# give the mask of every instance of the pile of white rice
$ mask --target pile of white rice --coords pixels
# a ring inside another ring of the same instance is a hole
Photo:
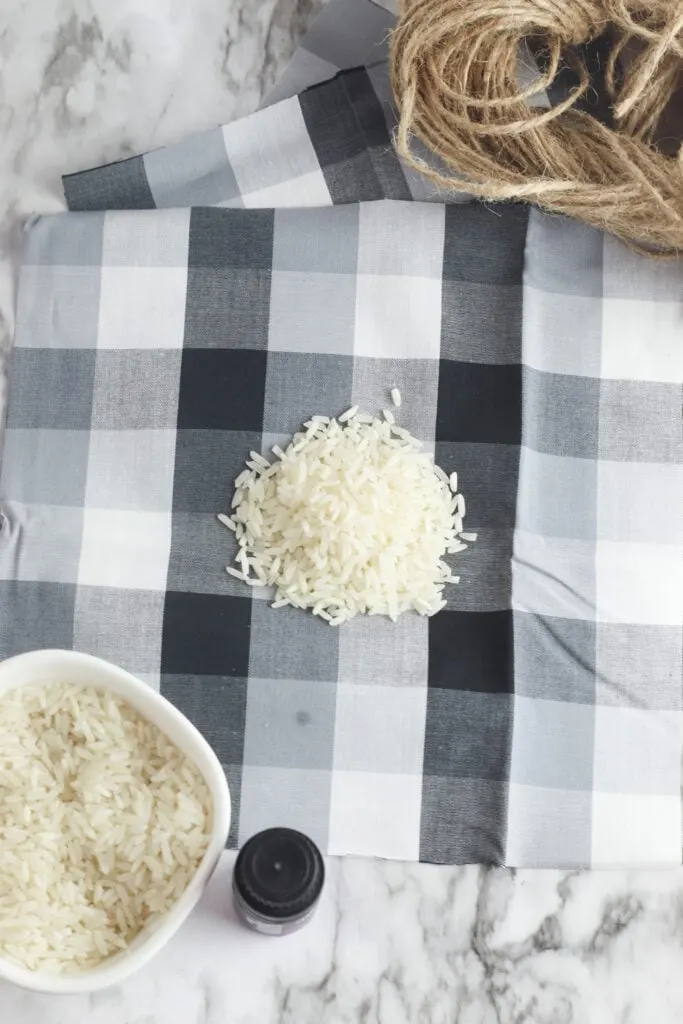
[[[58,681],[16,688],[0,699],[0,956],[32,970],[57,973],[88,969],[126,948],[143,927],[165,913],[186,889],[208,845],[211,825],[211,798],[201,773],[156,726],[110,692]]]
[[[274,462],[253,451],[245,469],[237,478],[231,514],[217,517],[235,534],[238,544],[235,564],[226,571],[248,585],[275,587],[274,608],[288,605],[310,609],[332,625],[339,625],[358,614],[385,615],[394,620],[407,609],[431,616],[446,606],[444,587],[459,582],[444,558],[464,550],[477,535],[463,533],[465,499],[458,492],[456,472],[448,476],[410,433],[395,423],[394,413],[385,409],[382,419],[363,414],[355,406],[337,419],[315,414],[285,449],[273,447]],[[401,404],[400,392],[391,390],[395,407]]]

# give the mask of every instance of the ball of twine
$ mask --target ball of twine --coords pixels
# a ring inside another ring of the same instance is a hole
[[[670,157],[654,146],[657,128],[682,76],[683,66],[683,0],[403,0],[391,47],[392,82],[400,113],[395,142],[402,158],[442,188],[463,190],[490,201],[521,200],[535,203],[549,211],[571,216],[617,236],[647,255],[683,256],[683,145]],[[613,129],[575,106],[593,86],[580,47],[608,33],[613,41],[604,82],[613,108]],[[561,68],[569,65],[577,75],[578,84],[562,102],[548,110],[529,104],[532,96],[548,88]],[[544,72],[526,89],[518,85],[518,52],[529,39],[542,46],[546,57]],[[415,139],[421,140],[438,159],[431,164],[415,153]]]

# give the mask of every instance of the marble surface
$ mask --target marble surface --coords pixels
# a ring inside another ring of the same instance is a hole
[[[675,1024],[683,1013],[683,873],[567,873],[445,868],[350,860],[329,863],[328,882],[318,916],[302,933],[268,940],[245,932],[231,914],[229,894],[231,855],[226,855],[201,904],[171,944],[146,969],[120,987],[89,997],[60,998],[33,995],[0,982],[0,1021],[10,1024],[137,1024],[408,1024]],[[62,209],[60,173],[156,146],[254,109],[286,59],[321,0],[40,0],[2,0],[0,10],[0,325],[2,349],[7,350],[12,333],[16,263],[22,219],[31,212]]]

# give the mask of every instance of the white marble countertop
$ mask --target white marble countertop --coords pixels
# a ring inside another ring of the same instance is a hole
[[[683,1014],[683,872],[594,874],[444,868],[353,860],[329,863],[327,887],[316,919],[300,933],[286,938],[264,939],[242,930],[231,914],[229,877],[232,856],[227,853],[201,904],[170,945],[147,968],[120,987],[88,997],[41,997],[0,983],[0,1021],[7,1024],[323,1024],[615,1024],[678,1024]],[[0,9],[0,342],[7,349],[13,326],[13,295],[21,219],[31,212],[62,209],[59,174],[165,143],[254,109],[286,60],[319,0],[43,0],[3,0]]]

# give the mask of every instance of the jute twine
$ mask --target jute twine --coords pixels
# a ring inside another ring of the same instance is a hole
[[[657,128],[682,76],[683,66],[683,0],[403,0],[391,47],[392,82],[400,113],[395,143],[404,160],[444,189],[459,189],[492,201],[519,200],[533,202],[550,211],[571,216],[617,236],[645,253],[671,257],[683,255],[683,147],[676,143],[674,155],[667,156],[654,145]],[[574,107],[592,86],[580,46],[610,32],[613,43],[604,79],[613,109],[614,127],[608,127],[589,114]],[[546,110],[529,104],[530,97],[549,87],[560,69],[568,65],[577,73],[579,85],[557,106]],[[545,71],[527,89],[518,87],[518,52],[525,39],[546,51]],[[429,164],[414,151],[417,138],[440,159]]]

